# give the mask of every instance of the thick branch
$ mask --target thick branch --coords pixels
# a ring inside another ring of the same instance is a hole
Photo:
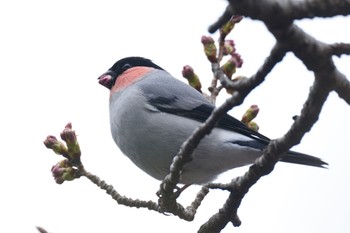
[[[302,1],[288,0],[284,1],[276,0],[262,0],[258,1],[254,0],[229,0],[231,7],[230,12],[234,15],[241,15],[262,21],[271,25],[289,25],[293,20],[298,19],[321,17],[331,17],[339,15],[346,15],[350,14],[350,0],[340,0],[342,1],[334,0],[306,0]]]
[[[319,17],[332,17],[340,15],[348,15],[350,12],[350,0],[344,0],[340,1],[336,0],[306,0],[302,1],[288,0],[283,7],[286,11],[285,12],[287,17],[294,19],[301,19]]]
[[[304,32],[301,28],[294,24],[290,24],[289,26],[285,27],[275,27],[275,25],[267,24],[266,25],[270,31],[280,43],[282,43],[287,46],[289,50],[293,52],[304,64],[310,71],[329,70],[327,71],[334,69],[334,64],[331,58],[331,47],[323,42],[317,40],[310,35]]]
[[[287,47],[281,43],[277,42],[272,49],[269,56],[265,59],[264,63],[259,69],[256,74],[252,76],[249,80],[250,83],[255,87],[262,83],[265,79],[265,78],[272,70],[275,66],[277,64],[282,60],[288,51]]]

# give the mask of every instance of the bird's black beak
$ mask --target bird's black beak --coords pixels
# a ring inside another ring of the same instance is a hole
[[[109,89],[111,89],[113,85],[113,83],[115,80],[115,72],[114,72],[110,70],[109,70],[106,72],[100,76],[99,76],[98,80],[99,84],[103,85],[104,86]]]

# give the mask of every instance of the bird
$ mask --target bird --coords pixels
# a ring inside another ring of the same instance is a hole
[[[172,76],[172,75],[149,59],[141,57],[134,56],[121,59],[98,78],[99,83],[110,90],[109,105],[109,113],[111,133],[114,140],[121,152],[127,156],[134,164],[146,173],[158,180],[163,180],[170,170],[169,169],[174,157],[178,152],[182,144],[210,115],[215,108],[199,91]],[[203,138],[193,153],[193,160],[186,164],[181,172],[180,183],[187,185],[194,184],[206,184],[216,179],[220,174],[235,168],[251,164],[261,155],[263,150],[270,142],[269,138],[251,129],[229,114],[225,114],[219,121],[211,133]],[[280,161],[317,167],[324,167],[328,164],[317,157],[289,150]]]

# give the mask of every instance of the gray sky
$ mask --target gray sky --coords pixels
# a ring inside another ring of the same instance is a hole
[[[141,0],[125,1],[31,1],[15,0],[0,2],[0,54],[2,83],[0,87],[1,103],[1,125],[2,159],[0,172],[2,183],[0,197],[1,232],[37,232],[33,226],[39,225],[52,232],[179,232],[195,232],[204,221],[221,207],[227,196],[226,192],[212,191],[199,209],[195,220],[189,223],[172,216],[166,216],[146,210],[140,210],[117,205],[112,199],[84,178],[61,185],[55,184],[50,172],[51,166],[61,159],[45,148],[42,142],[50,134],[58,135],[67,122],[71,121],[78,135],[83,154],[83,161],[87,169],[113,185],[121,194],[146,200],[155,200],[159,182],[140,171],[119,151],[110,136],[108,106],[109,91],[97,83],[97,77],[119,59],[126,56],[137,55],[148,57],[180,79],[182,67],[187,64],[192,65],[205,84],[211,80],[210,66],[203,54],[200,38],[207,33],[206,29],[222,12],[226,5],[225,1],[208,0],[180,1]],[[243,223],[235,232],[257,232],[350,232],[350,207],[348,181],[350,176],[348,147],[350,124],[350,108],[332,92],[316,125],[294,150],[321,157],[330,164],[330,169],[320,169],[280,163],[272,174],[264,178],[253,187],[242,203],[238,213]],[[314,77],[292,54],[288,54],[281,64],[277,65],[266,81],[247,98],[242,106],[229,112],[238,119],[251,104],[259,104],[260,110],[257,120],[261,133],[273,138],[281,137],[292,123],[292,116],[298,115]],[[244,19],[229,36],[236,41],[238,51],[244,60],[244,65],[236,74],[249,76],[255,73],[273,46],[274,40],[261,23]],[[346,30],[350,22],[349,16],[322,20],[306,20],[297,24],[324,42],[350,42],[350,35]],[[333,58],[341,71],[350,76],[349,57]],[[181,196],[180,202],[186,205],[190,203],[199,187],[193,186]],[[226,181],[245,171],[247,166],[224,174],[219,180]],[[233,232],[233,227],[228,225],[223,232]],[[222,95],[220,102],[228,96]]]

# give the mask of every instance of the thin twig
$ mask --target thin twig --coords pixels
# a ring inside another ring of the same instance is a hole
[[[149,210],[153,210],[158,212],[162,212],[157,203],[150,201],[144,201],[137,199],[132,199],[121,195],[115,190],[113,186],[108,184],[104,181],[102,180],[98,177],[84,170],[83,172],[82,170],[82,175],[89,179],[91,182],[95,184],[103,190],[105,190],[107,194],[109,194],[113,199],[117,201],[118,204],[121,204],[126,206],[139,208],[143,207],[144,208],[148,208]]]
[[[336,44],[331,44],[330,46],[332,51],[330,52],[334,55],[340,57],[342,55],[350,55],[350,44],[348,43],[334,43]]]

